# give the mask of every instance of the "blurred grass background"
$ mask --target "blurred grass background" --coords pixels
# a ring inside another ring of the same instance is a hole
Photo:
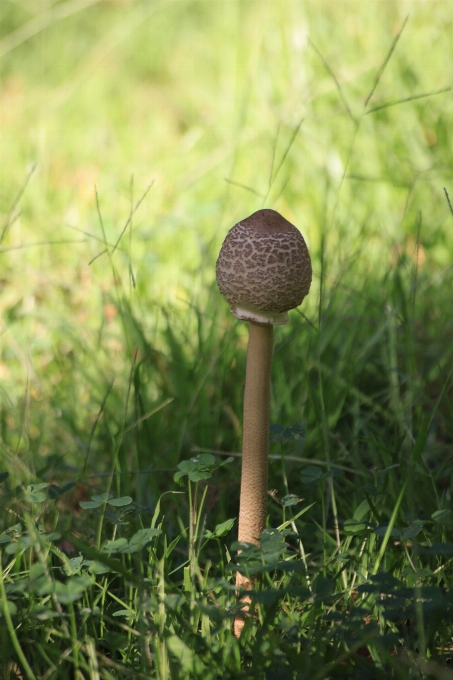
[[[23,476],[90,473],[173,466],[195,446],[239,451],[246,340],[246,325],[236,323],[214,285],[215,260],[226,231],[239,219],[264,206],[278,210],[303,231],[313,257],[315,278],[302,311],[314,326],[323,326],[321,338],[297,311],[286,328],[279,329],[275,356],[273,421],[287,425],[306,420],[305,455],[325,459],[326,454],[356,469],[397,460],[399,443],[376,444],[368,425],[385,417],[401,436],[401,421],[415,394],[419,404],[430,403],[440,388],[436,377],[451,360],[449,315],[453,229],[444,187],[453,197],[453,103],[450,65],[453,61],[453,20],[450,2],[269,1],[3,0],[0,5],[0,209],[1,213],[0,340],[2,463]],[[138,501],[149,503],[150,477],[123,477],[122,494],[135,484]],[[443,457],[451,439],[449,419],[435,453]],[[418,345],[403,324],[417,318]],[[138,425],[133,425],[168,399],[174,400]],[[324,375],[324,403],[318,399],[320,375]],[[330,454],[322,432],[332,434]],[[168,481],[163,477],[155,483],[164,490]]]

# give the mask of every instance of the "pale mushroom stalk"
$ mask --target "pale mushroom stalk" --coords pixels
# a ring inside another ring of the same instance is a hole
[[[261,532],[265,529],[267,509],[270,402],[271,373],[273,345],[273,326],[250,322],[244,397],[243,423],[242,462],[238,538],[240,542],[254,543],[258,545]],[[236,579],[237,586],[248,589],[252,586],[249,579],[238,572]],[[237,619],[234,626],[235,634],[239,636],[243,626],[243,620]]]
[[[238,541],[259,545],[260,535],[266,524],[270,398],[270,383],[273,341],[273,325],[287,324],[288,318],[287,311],[298,306],[309,291],[312,277],[311,260],[304,240],[297,228],[273,210],[263,209],[236,224],[228,233],[222,246],[216,266],[217,282],[221,293],[230,303],[231,312],[238,318],[249,322],[249,337],[244,404],[242,467]],[[236,582],[238,586],[250,588],[250,581],[238,573]],[[236,619],[234,629],[236,636],[240,635],[244,621]]]
[[[268,485],[268,463],[271,373],[273,342],[273,326],[251,323],[249,325],[249,338],[247,356],[246,379],[244,397],[241,488],[240,495],[239,526],[238,541],[259,544],[261,532],[265,529]]]

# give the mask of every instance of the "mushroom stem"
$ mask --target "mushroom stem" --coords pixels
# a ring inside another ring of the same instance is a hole
[[[238,541],[259,544],[260,534],[265,528],[267,509],[270,398],[270,389],[273,343],[273,326],[249,323],[249,339],[247,355],[246,380],[244,398],[242,464]],[[238,572],[236,582],[237,587],[249,589],[251,585],[249,579]],[[234,628],[235,635],[239,637],[244,624],[243,620],[236,618]],[[251,599],[246,597],[241,601],[249,603]]]
[[[273,343],[273,326],[249,323],[249,339],[247,355],[246,378],[244,398],[242,464],[238,540],[259,545],[260,535],[265,527],[266,517],[268,482],[269,419],[270,415],[270,389]]]

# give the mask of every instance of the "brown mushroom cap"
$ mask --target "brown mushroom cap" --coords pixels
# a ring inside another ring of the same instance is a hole
[[[216,267],[217,282],[221,293],[231,305],[231,312],[239,318],[257,323],[272,324],[284,324],[288,321],[287,311],[300,305],[310,288],[312,277],[311,261],[305,241],[298,229],[274,210],[262,209],[236,224],[228,233],[221,248]]]

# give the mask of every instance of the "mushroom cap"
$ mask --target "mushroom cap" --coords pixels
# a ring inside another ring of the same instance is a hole
[[[236,224],[228,233],[221,248],[216,266],[217,282],[221,293],[231,305],[231,312],[241,319],[263,324],[285,324],[288,319],[287,311],[300,305],[310,288],[312,277],[311,261],[305,241],[298,229],[274,210],[262,209]]]

